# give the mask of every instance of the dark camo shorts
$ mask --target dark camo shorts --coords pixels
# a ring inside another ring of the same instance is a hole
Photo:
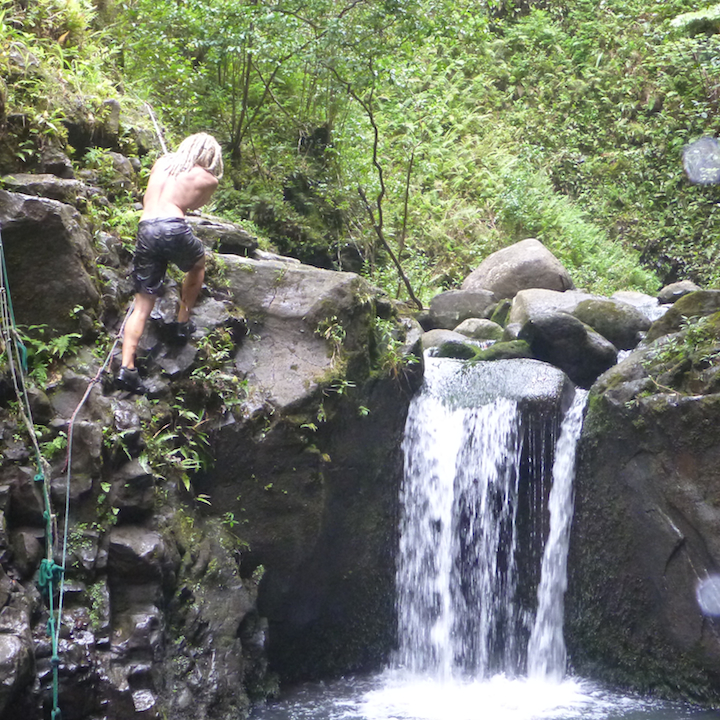
[[[204,246],[193,234],[185,218],[170,217],[146,220],[139,222],[132,274],[136,292],[154,295],[161,293],[169,261],[178,266],[181,271],[187,272],[205,255]]]

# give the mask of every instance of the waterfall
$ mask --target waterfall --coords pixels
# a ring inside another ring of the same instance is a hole
[[[404,441],[405,476],[401,494],[400,548],[397,573],[399,646],[396,663],[410,671],[445,678],[459,674],[478,678],[501,672],[512,677],[525,671],[526,663],[534,675],[562,677],[566,655],[562,638],[562,606],[571,508],[574,449],[582,419],[584,403],[576,399],[562,426],[556,450],[559,405],[566,396],[563,374],[534,361],[504,361],[515,364],[480,363],[470,369],[458,362],[427,358],[424,388],[410,405]],[[541,544],[546,534],[548,491],[551,527],[543,556]],[[526,396],[540,397],[539,409],[528,406]]]
[[[582,425],[587,392],[578,390],[564,419],[556,450],[553,468],[553,483],[549,498],[550,530],[543,555],[540,585],[538,589],[538,607],[528,647],[528,676],[560,681],[564,675],[566,664],[566,652],[563,635],[564,596],[567,586],[567,557],[573,509],[573,486],[575,462],[575,452]]]

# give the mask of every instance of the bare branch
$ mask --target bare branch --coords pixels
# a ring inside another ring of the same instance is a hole
[[[370,204],[362,187],[358,187],[358,191],[370,218],[378,238],[390,256],[408,292],[409,296],[419,309],[423,309],[422,302],[417,298],[407,277],[404,272],[400,263],[392,248],[385,237],[382,226],[376,221]]]

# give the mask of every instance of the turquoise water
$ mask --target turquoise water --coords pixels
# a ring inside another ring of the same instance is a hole
[[[251,717],[255,720],[692,720],[720,718],[720,710],[709,710],[682,704],[632,696],[610,691],[586,680],[571,678],[559,683],[524,679],[509,679],[500,675],[484,681],[446,681],[406,675],[398,671],[387,671],[378,675],[340,680],[333,682],[305,684],[287,692],[282,699],[254,709]]]

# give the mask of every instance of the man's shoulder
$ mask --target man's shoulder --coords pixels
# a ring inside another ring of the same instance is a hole
[[[205,188],[216,187],[219,181],[209,170],[198,165],[195,165],[191,170],[187,171],[187,176],[190,181],[197,185]]]

